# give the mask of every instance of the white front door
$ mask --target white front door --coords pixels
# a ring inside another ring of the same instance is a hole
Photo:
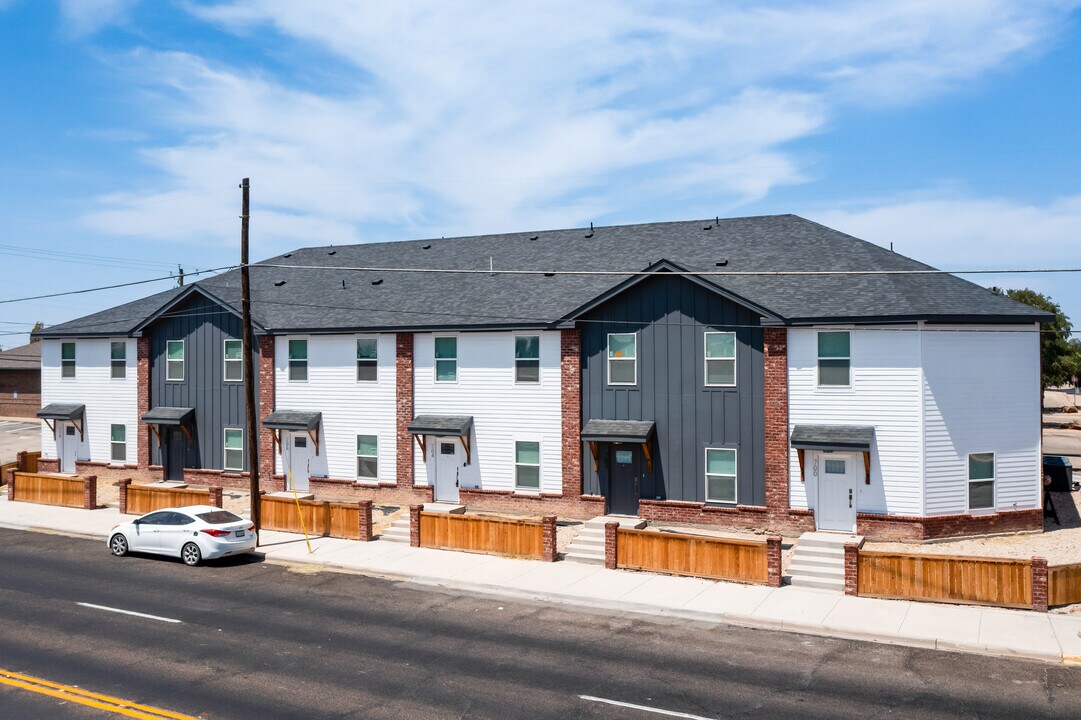
[[[79,441],[77,429],[72,423],[63,423],[57,430],[60,435],[60,446],[58,454],[61,460],[60,467],[61,472],[66,473],[76,473],[75,463]]]
[[[461,465],[459,458],[459,441],[454,438],[438,438],[436,444],[434,501],[459,503],[459,472]]]
[[[311,453],[310,438],[305,434],[295,433],[287,437],[287,458],[284,458],[287,472],[288,490],[307,491],[309,487]]]
[[[856,455],[841,453],[823,453],[819,455],[818,494],[815,515],[817,529],[850,533],[855,532],[856,524],[858,481]]]

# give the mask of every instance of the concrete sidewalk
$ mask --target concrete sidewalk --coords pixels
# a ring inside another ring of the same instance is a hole
[[[264,530],[259,550],[271,561],[312,564],[454,590],[660,616],[919,647],[1034,659],[1058,663],[1081,664],[1081,617],[1002,609],[851,597],[823,591],[791,587],[773,588],[605,568],[568,562],[547,563],[477,554],[416,548],[397,543],[375,541],[368,543],[329,538],[312,538],[310,555],[303,536]],[[90,511],[7,501],[0,497],[0,527],[59,533],[103,540],[115,525],[131,520],[113,507]]]

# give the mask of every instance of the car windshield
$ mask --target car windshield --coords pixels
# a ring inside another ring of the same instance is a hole
[[[244,519],[228,511],[222,510],[208,512],[198,514],[195,516],[209,524],[224,524],[241,521]]]

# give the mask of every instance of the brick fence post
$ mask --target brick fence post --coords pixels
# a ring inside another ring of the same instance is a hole
[[[609,522],[605,524],[605,555],[604,566],[608,569],[616,569],[618,564],[618,535],[619,523],[615,522]]]
[[[9,480],[7,490],[7,497],[9,501],[15,501],[15,473],[9,471]]]
[[[782,586],[782,538],[777,536],[766,537],[767,553],[767,582],[768,586],[776,588]]]
[[[359,540],[363,542],[368,542],[373,540],[373,531],[372,512],[373,502],[370,500],[361,500],[357,502],[358,510]]]
[[[555,562],[557,558],[557,536],[556,525],[557,517],[554,515],[547,515],[542,518],[542,555],[541,559],[546,562]]]
[[[859,544],[850,542],[844,544],[844,591],[846,595],[858,596],[858,554]]]
[[[209,490],[209,504],[219,508],[223,508],[223,488],[220,486],[212,486],[208,488]]]
[[[1031,558],[1031,576],[1032,610],[1039,612],[1047,612],[1049,599],[1048,590],[1048,564],[1047,559],[1035,556]]]
[[[423,505],[415,504],[409,506],[410,518],[410,545],[413,547],[420,547],[420,529],[421,513]]]
[[[131,478],[123,478],[118,482],[119,490],[119,510],[120,514],[127,514],[128,496],[129,487],[132,481]]]
[[[21,451],[17,453],[16,459],[17,465],[17,469],[24,472],[28,471],[28,451]]]
[[[97,505],[97,477],[94,475],[83,477],[84,489],[84,509],[91,510],[96,509]]]

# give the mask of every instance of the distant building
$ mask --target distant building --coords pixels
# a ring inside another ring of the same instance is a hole
[[[30,344],[0,352],[0,416],[34,417],[41,405],[41,345],[37,341]]]

